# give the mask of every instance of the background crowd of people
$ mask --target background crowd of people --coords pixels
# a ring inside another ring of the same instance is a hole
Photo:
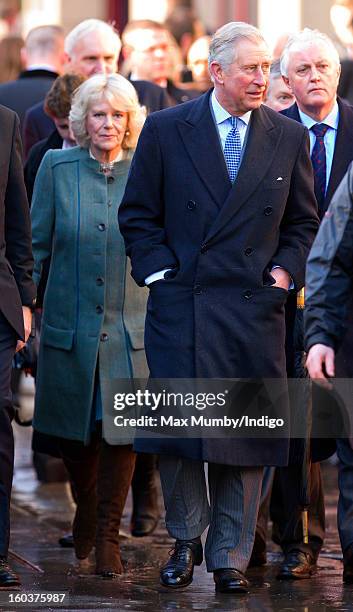
[[[211,440],[136,441],[128,435],[115,445],[106,442],[103,379],[190,378],[292,378],[308,376],[304,364],[307,351],[309,374],[326,382],[326,374],[351,378],[352,323],[349,307],[326,319],[321,272],[336,266],[351,270],[349,247],[351,198],[342,206],[342,190],[333,196],[343,179],[351,195],[350,165],[353,160],[353,108],[350,104],[352,62],[347,58],[342,66],[335,43],[325,34],[310,28],[272,42],[275,61],[259,29],[244,23],[228,23],[212,34],[190,14],[191,26],[174,14],[164,24],[147,19],[128,22],[121,35],[109,24],[92,18],[81,22],[66,35],[60,26],[46,25],[31,29],[26,38],[4,37],[0,42],[0,127],[3,132],[1,206],[3,213],[0,282],[0,347],[3,364],[0,379],[0,587],[19,587],[20,580],[8,563],[13,446],[11,423],[14,413],[9,386],[12,354],[28,339],[32,311],[40,341],[36,378],[33,451],[61,458],[69,476],[76,508],[72,531],[60,539],[63,546],[73,546],[78,563],[84,564],[95,548],[95,574],[112,579],[123,572],[119,546],[119,526],[130,485],[134,496],[130,532],[138,538],[153,533],[159,519],[157,474],[160,470],[168,533],[176,540],[170,559],[161,571],[161,584],[172,589],[192,583],[194,566],[203,563],[202,533],[209,527],[204,558],[219,592],[240,593],[248,591],[247,567],[266,564],[267,523],[273,521],[273,536],[285,555],[277,577],[284,579],[309,579],[315,572],[325,533],[325,508],[320,462],[337,451],[339,476],[338,528],[343,552],[345,583],[353,583],[353,450],[348,437],[311,446],[308,537],[303,539],[299,486],[305,449],[283,440]],[[304,344],[304,323],[297,295],[305,283],[305,265],[320,222],[318,240],[333,245],[327,260],[315,241],[309,272],[307,338]],[[320,403],[328,391],[318,388],[313,393],[313,402]],[[346,230],[334,237],[343,215]],[[344,301],[349,304],[349,281],[345,282]],[[204,463],[209,463],[207,497]],[[29,210],[32,224],[32,251],[30,245]]]

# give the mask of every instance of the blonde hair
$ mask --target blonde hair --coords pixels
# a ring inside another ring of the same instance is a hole
[[[137,94],[135,89],[131,83],[119,74],[104,75],[100,74],[90,78],[77,88],[74,94],[69,117],[72,129],[78,144],[84,148],[89,148],[90,140],[86,127],[86,119],[88,111],[92,105],[104,99],[114,108],[128,113],[128,120],[126,133],[122,145],[122,149],[132,149],[136,147],[137,141],[143,125],[146,115],[145,109],[139,105]]]

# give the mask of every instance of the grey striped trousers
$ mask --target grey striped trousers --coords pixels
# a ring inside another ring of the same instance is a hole
[[[223,568],[235,568],[244,572],[248,566],[253,546],[261,491],[263,467],[238,467],[209,463],[208,467],[209,501],[207,495],[206,477],[203,462],[172,456],[160,456],[160,473],[166,513],[166,526],[169,534],[172,538],[185,540],[198,538],[209,525],[205,548],[206,567],[209,572]]]

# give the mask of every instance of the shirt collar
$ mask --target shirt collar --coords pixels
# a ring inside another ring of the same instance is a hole
[[[231,117],[230,113],[224,109],[218,101],[216,97],[215,90],[212,91],[211,98],[211,102],[212,108],[217,125],[219,125]],[[252,111],[249,111],[239,117],[243,121],[246,126],[248,126],[250,119]]]
[[[301,121],[309,130],[317,123],[323,123],[336,131],[338,129],[339,115],[339,109],[337,99],[330,113],[323,119],[319,122],[309,116],[298,108],[299,113]]]
[[[48,64],[43,64],[45,63],[41,64],[32,64],[26,68],[27,71],[42,70],[46,70],[52,72],[57,72],[56,68]]]

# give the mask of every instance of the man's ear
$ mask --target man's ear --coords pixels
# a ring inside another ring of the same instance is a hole
[[[293,91],[290,85],[289,80],[287,76],[282,75],[282,78],[284,82],[293,94]]]
[[[26,69],[28,65],[28,59],[27,52],[25,48],[26,47],[22,47],[20,51],[21,61],[22,64]]]
[[[216,61],[212,61],[209,67],[209,70],[214,83],[222,85],[224,82],[224,71],[220,64]]]

